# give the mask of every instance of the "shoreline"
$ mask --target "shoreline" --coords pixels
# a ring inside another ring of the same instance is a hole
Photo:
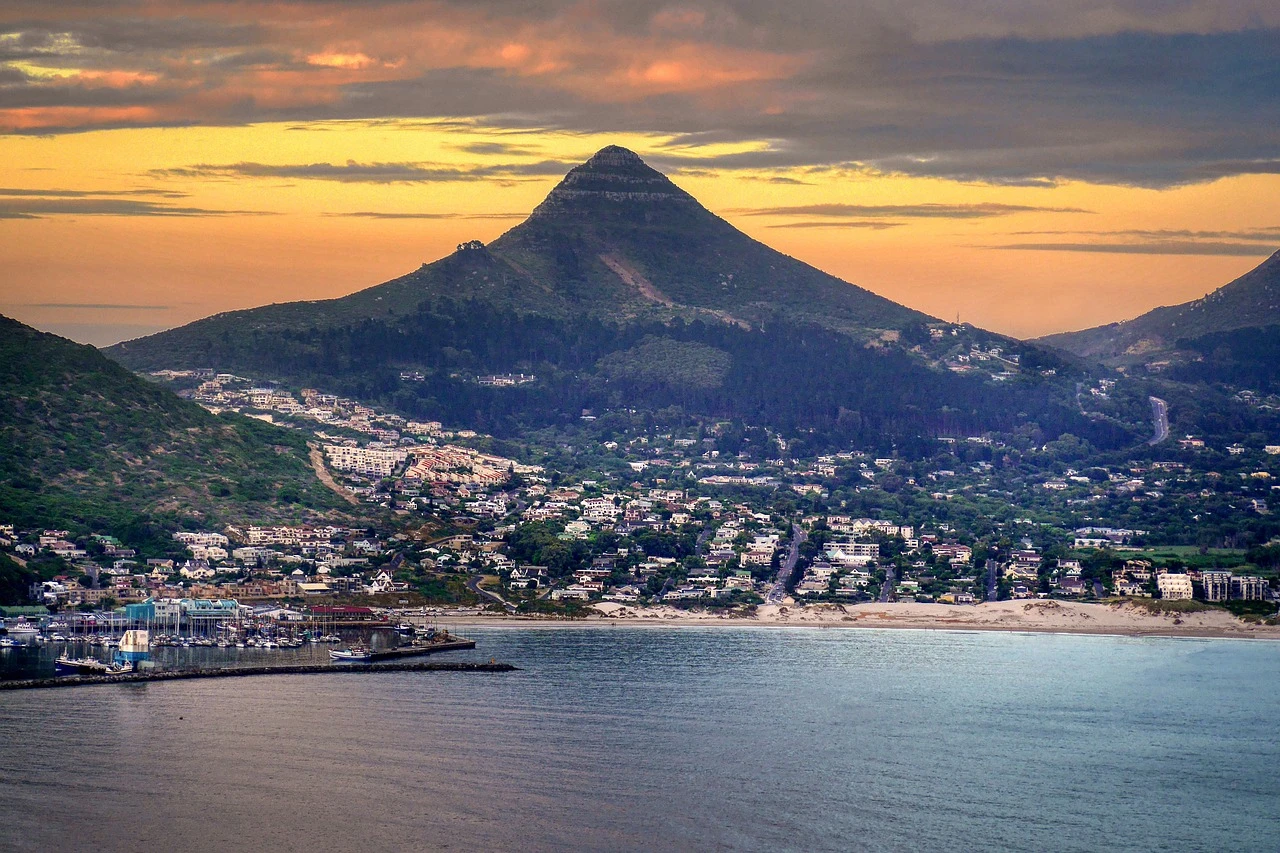
[[[636,607],[605,602],[593,606],[595,614],[577,619],[541,616],[437,616],[435,621],[445,627],[572,628],[603,627],[642,628],[723,628],[904,629],[967,632],[990,632],[1132,637],[1263,640],[1280,641],[1280,627],[1247,623],[1222,610],[1185,613],[1153,613],[1131,604],[1089,604],[1078,602],[1019,600],[964,606],[914,603],[870,603],[843,605],[762,605],[754,617],[730,616],[658,606]]]

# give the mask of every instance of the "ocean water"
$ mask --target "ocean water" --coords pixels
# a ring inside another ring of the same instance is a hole
[[[508,674],[432,673],[271,677],[0,693],[0,849],[26,851],[739,850],[1207,851],[1280,850],[1280,644],[1262,642],[864,629],[504,627],[471,630],[479,649],[452,658],[508,660],[524,669]]]

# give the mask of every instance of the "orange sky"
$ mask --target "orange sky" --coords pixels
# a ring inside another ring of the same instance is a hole
[[[177,3],[147,0],[124,16],[107,5],[14,3],[0,18],[0,313],[86,341],[105,344],[233,308],[342,295],[404,273],[470,239],[490,240],[528,214],[568,168],[608,143],[630,147],[735,226],[780,250],[914,308],[1022,337],[1091,326],[1198,297],[1253,267],[1280,245],[1275,86],[1238,68],[1240,55],[1274,56],[1280,16],[1267,4],[1116,3],[1109,14],[1071,14],[1076,4],[1033,3],[1003,23],[978,25],[955,4],[919,3],[891,13],[856,4],[817,20],[818,4],[798,4],[793,25],[766,4],[493,3],[483,13],[462,2]],[[1174,36],[1201,76],[1163,67],[1127,89],[1142,63],[1160,65]],[[1219,90],[1202,92],[1201,77],[1216,70]]]

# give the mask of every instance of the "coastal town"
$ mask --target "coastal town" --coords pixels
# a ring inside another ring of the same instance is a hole
[[[367,525],[236,524],[176,530],[164,544],[126,542],[102,532],[0,527],[0,551],[41,571],[24,613],[109,612],[144,602],[234,602],[234,609],[300,616],[341,605],[384,614],[403,607],[443,616],[585,617],[659,609],[749,617],[760,608],[907,602],[961,607],[1010,599],[1197,601],[1262,618],[1273,618],[1280,598],[1280,530],[1267,503],[1280,486],[1280,445],[1216,447],[1190,436],[1103,467],[1066,439],[1042,444],[987,436],[943,437],[933,458],[910,460],[853,450],[794,459],[787,441],[775,433],[730,422],[667,430],[611,412],[582,413],[583,432],[539,450],[431,421],[415,421],[315,389],[291,390],[212,370],[153,373],[213,412],[229,409],[306,432],[327,482],[369,518]],[[1228,514],[1253,526],[1225,534],[1213,521]],[[1269,545],[1247,549],[1238,544],[1261,531],[1270,533]],[[1112,390],[1105,382],[1089,392],[1103,398]]]

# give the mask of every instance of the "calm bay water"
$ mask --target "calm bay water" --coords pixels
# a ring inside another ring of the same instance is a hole
[[[0,847],[7,850],[362,851],[448,849],[1167,851],[1275,850],[1280,833],[1280,643],[888,630],[583,628],[473,628],[479,649],[452,658],[496,658],[525,668],[511,674],[413,673],[341,677],[291,676],[0,693]]]

